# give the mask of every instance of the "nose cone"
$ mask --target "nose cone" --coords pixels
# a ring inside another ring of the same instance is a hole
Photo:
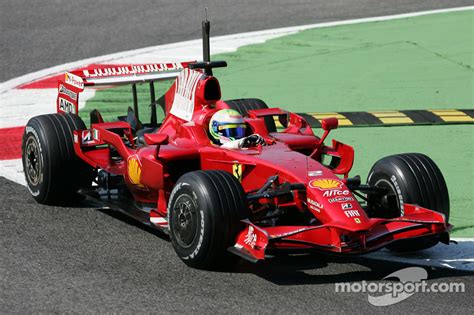
[[[328,223],[335,224],[350,230],[361,230],[367,228],[370,220],[367,216],[354,196],[344,183],[336,177],[334,178],[317,178],[309,179],[307,186],[307,203],[308,207],[319,220],[323,223]]]

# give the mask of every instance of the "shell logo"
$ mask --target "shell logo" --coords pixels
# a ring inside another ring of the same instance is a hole
[[[141,186],[140,180],[141,174],[141,166],[137,156],[130,156],[128,160],[128,175],[131,183],[135,185],[139,185]]]
[[[341,187],[342,186],[342,182],[332,179],[315,179],[309,182],[309,186],[312,188],[317,188],[321,190],[336,189]]]

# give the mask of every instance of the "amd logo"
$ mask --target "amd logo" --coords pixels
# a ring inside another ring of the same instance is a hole
[[[59,110],[63,112],[76,114],[76,109],[74,105],[74,104],[65,99],[61,98],[59,98]]]

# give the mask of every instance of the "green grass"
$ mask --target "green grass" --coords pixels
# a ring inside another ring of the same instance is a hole
[[[243,97],[258,97],[273,105],[301,112],[353,111],[362,110],[435,109],[473,107],[474,69],[474,10],[461,12],[431,15],[413,18],[309,30],[293,35],[268,41],[264,44],[243,47],[236,52],[215,57],[228,61],[229,69],[216,69],[215,74],[220,80],[224,99]]]
[[[122,116],[127,114],[127,109],[129,106],[133,108],[133,97],[131,84],[107,89],[98,90],[93,98],[87,101],[85,108],[79,112],[81,117],[88,127],[90,121],[89,112],[93,109],[98,109],[103,117],[105,121],[113,121],[117,119],[117,116]],[[137,84],[137,96],[140,120],[145,123],[150,121],[151,111],[150,103],[151,103],[149,84]],[[173,82],[168,81],[155,83],[155,92],[156,97],[163,95],[168,89]],[[164,114],[160,106],[157,106],[157,116],[159,122],[164,118]]]
[[[297,34],[242,48],[236,52],[220,55],[213,58],[227,60],[230,68],[214,70],[220,81],[224,99],[255,97],[263,99],[271,106],[279,107],[298,112],[312,112],[378,110],[474,108],[474,10],[461,12],[440,14],[397,20],[309,30]],[[460,237],[474,237],[474,212],[473,208],[474,185],[474,125],[450,126],[382,127],[370,128],[346,128],[333,131],[331,136],[354,147],[357,153],[352,175],[360,174],[364,180],[370,168],[376,160],[387,155],[406,152],[420,152],[428,155],[437,163],[446,178],[451,200],[451,223],[456,226],[453,235]],[[95,97],[88,102],[83,114],[87,115],[92,108],[99,108],[106,119],[114,119],[118,115],[125,115],[127,106],[132,106],[131,86],[126,86],[97,92]],[[148,86],[139,86],[140,118],[149,117],[149,101]],[[169,83],[157,83],[157,97],[169,87]]]
[[[371,167],[378,159],[392,154],[414,152],[422,153],[431,157],[440,168],[445,178],[450,196],[451,212],[450,221],[455,227],[452,235],[458,237],[474,237],[474,213],[473,208],[474,184],[474,164],[473,160],[474,152],[474,129],[472,125],[457,125],[453,126],[421,126],[401,127],[345,128],[332,131],[331,136],[354,147],[355,151],[355,162],[351,175],[359,174],[365,181]],[[317,134],[322,132],[314,130]]]

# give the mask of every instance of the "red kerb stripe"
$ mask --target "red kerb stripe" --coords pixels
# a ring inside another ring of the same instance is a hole
[[[4,160],[15,159],[21,158],[21,145],[23,132],[25,127],[21,126],[22,127],[0,128],[0,160]]]

